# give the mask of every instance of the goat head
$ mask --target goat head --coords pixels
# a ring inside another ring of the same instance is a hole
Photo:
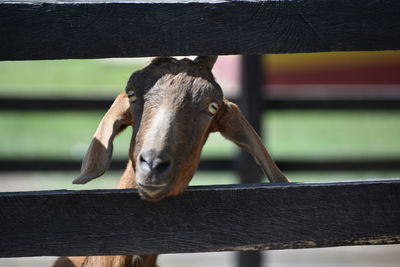
[[[258,135],[239,110],[238,106],[224,98],[220,87],[213,77],[211,70],[217,58],[216,56],[198,57],[194,60],[186,59],[179,60],[168,57],[155,58],[148,66],[132,74],[127,84],[125,92],[119,95],[100,123],[82,165],[81,175],[73,181],[78,184],[85,183],[103,174],[108,168],[112,154],[113,140],[116,135],[128,126],[133,126],[133,132],[129,154],[130,159],[123,178],[131,181],[127,187],[137,187],[142,198],[147,200],[156,201],[168,196],[178,195],[185,189],[196,171],[200,158],[202,148],[210,133],[218,131],[225,137],[251,153],[271,182],[287,182],[288,180],[277,167],[267,151]]]

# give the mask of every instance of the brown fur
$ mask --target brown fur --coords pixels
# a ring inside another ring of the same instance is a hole
[[[120,180],[118,188],[137,188],[142,198],[151,201],[158,201],[165,197],[179,195],[185,190],[197,169],[202,148],[211,132],[219,131],[224,136],[252,154],[272,182],[285,182],[289,181],[279,170],[263,145],[261,139],[241,113],[237,105],[223,98],[221,87],[216,83],[211,71],[217,57],[199,57],[192,61],[188,59],[178,60],[171,58],[155,58],[151,64],[143,69],[132,74],[128,82],[125,93],[119,95],[100,123],[82,165],[81,174],[73,183],[85,183],[103,174],[108,167],[112,152],[112,143],[115,136],[128,126],[133,126],[133,132],[129,152],[129,161],[125,171]],[[62,257],[55,262],[55,267],[86,267],[93,266],[104,267],[108,266],[117,267],[152,267],[156,266],[157,255],[118,255],[112,256]],[[164,152],[168,157],[169,168],[158,176],[153,172],[146,175],[141,164],[147,164],[140,155],[149,150]],[[160,180],[168,182],[159,191],[149,194],[143,184],[148,183],[152,186]],[[217,104],[219,108],[215,114],[211,113],[208,108],[211,103]],[[130,103],[127,94],[132,94],[133,90],[136,100]],[[168,117],[168,126],[163,120]],[[145,138],[149,138],[155,142],[150,142]],[[156,125],[153,121],[162,123]]]

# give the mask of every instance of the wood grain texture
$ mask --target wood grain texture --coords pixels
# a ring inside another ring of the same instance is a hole
[[[294,99],[290,98],[268,99],[261,99],[261,108],[271,110],[358,110],[400,110],[400,98],[396,98],[356,99]],[[4,110],[9,111],[21,110],[28,111],[57,111],[72,110],[87,111],[108,110],[114,99],[105,99],[87,98],[83,99],[59,97],[33,98],[21,97],[0,97],[0,111]],[[242,101],[243,95],[239,98],[230,98],[230,100],[236,103]],[[242,103],[238,103],[242,110],[244,109]]]
[[[278,160],[275,161],[278,167],[284,171],[371,171],[400,171],[400,160],[386,158],[388,159],[379,158],[371,159],[361,159],[357,160],[351,159],[345,159],[339,160],[335,159],[315,160],[290,160],[286,161]],[[0,161],[0,172],[20,172],[43,171],[76,171],[80,169],[82,163],[81,160],[65,159],[52,160],[50,159],[28,159],[2,158]],[[238,165],[238,161],[227,158],[222,159],[201,159],[198,170],[217,171],[231,171],[242,167]],[[126,167],[127,160],[119,159],[114,159],[111,163],[109,170],[120,170]],[[257,165],[253,171],[257,175],[260,171]],[[256,178],[253,177],[249,182],[256,182]],[[252,158],[248,161],[254,161]]]
[[[267,184],[197,187],[191,188],[181,196],[154,203],[142,201],[134,190],[64,191],[0,193],[0,257],[9,257],[53,255],[97,255],[138,253],[143,254],[237,250],[253,250],[379,244],[400,243],[400,178],[399,179],[318,184]]]
[[[76,171],[80,170],[82,164],[82,160],[72,159],[60,159],[56,160],[46,159],[23,159],[9,158],[11,159],[2,158],[0,161],[0,172],[20,172],[43,171]],[[234,162],[229,159],[202,159],[199,164],[198,170],[217,171],[229,171],[234,169]],[[113,159],[109,168],[109,170],[119,171],[125,169],[127,164],[128,159]],[[390,164],[397,164],[395,168],[400,170],[400,160]]]
[[[57,59],[155,56],[164,55],[203,55],[248,54],[338,51],[383,50],[400,49],[400,2],[396,0],[313,0],[213,1],[131,1],[116,2],[108,1],[83,1],[79,3],[70,1],[56,2],[0,2],[0,60]]]

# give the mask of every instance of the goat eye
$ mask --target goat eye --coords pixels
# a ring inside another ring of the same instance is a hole
[[[218,104],[213,102],[214,103],[210,103],[208,107],[208,111],[212,114],[215,114],[217,112],[219,107]]]
[[[133,90],[131,90],[127,92],[128,96],[130,102],[135,102],[137,100],[137,96],[135,94]]]

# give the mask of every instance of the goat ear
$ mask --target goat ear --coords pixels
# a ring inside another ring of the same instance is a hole
[[[265,174],[271,182],[289,182],[289,181],[276,165],[263,144],[260,137],[243,115],[237,105],[225,99],[224,102],[216,116],[212,128],[214,131],[218,131],[226,138],[232,141],[242,148],[249,152],[260,166]]]
[[[218,57],[219,56],[199,56],[195,58],[194,62],[196,62],[205,67],[209,69],[210,70],[212,70],[213,67]]]
[[[80,176],[73,181],[74,184],[83,184],[102,175],[108,169],[112,154],[114,137],[125,129],[128,125],[132,125],[132,115],[130,109],[128,97],[125,93],[121,93],[116,99],[101,121],[95,133],[91,143],[85,156],[82,163],[81,172]]]

